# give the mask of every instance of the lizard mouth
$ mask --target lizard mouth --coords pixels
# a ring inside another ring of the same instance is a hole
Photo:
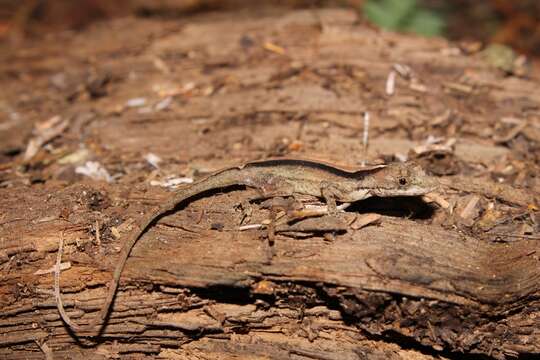
[[[391,189],[393,190],[385,189],[377,189],[374,193],[375,196],[385,197],[394,196],[421,196],[426,194],[436,189],[435,185],[434,187],[414,186],[414,185],[403,189]]]

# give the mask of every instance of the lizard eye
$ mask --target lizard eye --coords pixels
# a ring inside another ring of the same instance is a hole
[[[408,183],[407,179],[403,177],[402,177],[398,179],[398,182],[400,186],[406,186]]]

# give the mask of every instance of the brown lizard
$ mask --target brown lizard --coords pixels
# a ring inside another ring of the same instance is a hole
[[[128,236],[121,250],[105,301],[97,315],[88,325],[76,325],[65,314],[61,301],[57,301],[58,308],[65,322],[76,332],[90,332],[90,336],[97,335],[101,330],[113,302],[123,269],[133,247],[144,232],[160,217],[173,210],[180,204],[194,197],[209,191],[234,186],[245,186],[258,189],[263,197],[288,196],[299,194],[315,196],[325,200],[331,213],[336,211],[336,201],[344,203],[358,201],[374,196],[382,197],[397,196],[420,196],[434,190],[436,186],[435,180],[427,176],[419,166],[412,164],[395,164],[375,166],[354,171],[336,167],[325,163],[308,160],[292,159],[276,159],[252,162],[218,171],[186,188],[180,189],[167,201],[142,217]]]

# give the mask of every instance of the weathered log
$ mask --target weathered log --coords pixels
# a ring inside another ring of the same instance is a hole
[[[128,19],[107,22],[63,40],[45,40],[43,57],[30,47],[9,53],[0,51],[2,73],[21,75],[2,95],[25,119],[1,128],[3,162],[0,171],[0,295],[0,357],[9,359],[125,357],[377,359],[430,358],[480,354],[498,359],[540,353],[540,279],[537,205],[539,182],[533,175],[538,169],[537,120],[540,96],[536,81],[506,76],[446,41],[379,32],[355,22],[355,14],[342,9],[296,12],[232,19],[226,15],[203,15],[173,25],[158,19]],[[78,338],[63,324],[54,302],[52,269],[61,236],[65,243],[60,289],[68,314],[79,324],[87,323],[101,306],[119,248],[133,220],[168,195],[149,184],[170,174],[193,176],[250,158],[299,152],[353,165],[362,158],[362,112],[371,114],[369,160],[403,155],[429,135],[458,138],[455,147],[444,156],[418,157],[427,169],[453,164],[453,176],[442,176],[441,196],[450,203],[447,209],[409,199],[371,199],[354,205],[338,216],[348,225],[368,210],[382,214],[381,223],[334,233],[332,239],[319,233],[299,238],[279,234],[272,245],[263,230],[237,230],[249,212],[249,223],[262,223],[269,213],[255,202],[245,206],[254,193],[246,189],[229,189],[193,200],[159,221],[143,236],[130,257],[108,322],[99,338]],[[69,127],[22,166],[12,149],[25,150],[33,123],[43,119],[39,112],[69,118]],[[108,75],[106,96],[97,97],[83,86],[50,92],[50,77],[60,72],[69,79],[84,81],[87,68],[75,59],[90,56],[98,60],[93,71]],[[113,174],[111,183],[84,180],[73,171],[79,163],[66,155],[98,160]],[[395,95],[384,93],[386,79],[396,63],[408,65],[413,71],[397,78]],[[142,156],[152,151],[164,160],[156,172]],[[125,102],[142,95],[147,103],[141,112]],[[20,99],[17,94],[28,91],[28,76],[37,95]],[[117,37],[104,40],[113,29]],[[510,132],[517,122],[521,131]]]

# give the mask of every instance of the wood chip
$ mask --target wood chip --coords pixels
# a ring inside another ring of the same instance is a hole
[[[284,48],[273,43],[269,42],[265,42],[263,46],[263,48],[271,52],[273,52],[281,55],[285,55],[286,52]]]
[[[423,196],[422,195],[422,200],[428,203],[432,203],[433,202],[440,206],[441,208],[445,209],[449,209],[450,207],[450,203],[441,195],[437,193],[430,193]]]
[[[472,195],[469,200],[459,215],[464,224],[468,226],[472,226],[474,222],[474,220],[478,217],[479,213],[479,210],[477,206],[480,200],[480,197],[476,195]]]
[[[354,230],[358,230],[371,224],[375,224],[379,223],[382,218],[382,215],[374,213],[370,213],[366,214],[357,216],[353,223],[349,226]]]

